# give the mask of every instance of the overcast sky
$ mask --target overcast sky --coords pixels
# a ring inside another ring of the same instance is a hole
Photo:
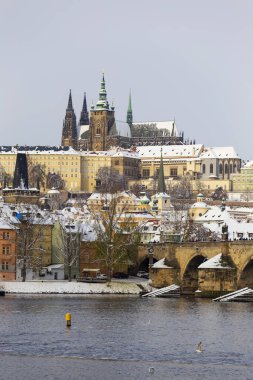
[[[1,145],[25,144],[30,145],[60,145],[62,124],[66,109],[69,89],[72,89],[73,101],[77,119],[79,119],[84,90],[86,91],[89,109],[92,101],[97,102],[102,70],[104,70],[109,102],[114,101],[117,120],[125,120],[129,93],[131,87],[134,121],[161,121],[175,118],[178,129],[184,131],[185,136],[207,146],[233,146],[243,159],[253,159],[253,0],[247,0],[39,0],[0,0],[0,91]]]

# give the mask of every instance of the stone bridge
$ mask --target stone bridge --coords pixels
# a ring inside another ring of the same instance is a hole
[[[153,245],[154,250],[153,255],[154,262],[164,258],[167,267],[150,268],[150,277],[154,287],[161,287],[175,283],[180,285],[183,293],[193,294],[198,288],[200,296],[213,296],[217,294],[226,293],[246,286],[253,287],[253,241],[241,240],[243,241],[232,241],[181,243],[166,243]],[[199,265],[222,252],[222,259],[225,264],[223,268],[219,268],[198,269]],[[138,258],[139,268],[143,269],[148,266],[150,258],[147,245],[140,245],[138,251]]]

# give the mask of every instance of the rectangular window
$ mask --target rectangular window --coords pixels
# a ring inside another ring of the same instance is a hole
[[[177,168],[171,168],[170,171],[170,176],[175,176],[173,177],[177,176]]]
[[[8,267],[8,262],[2,262],[2,270],[8,270],[9,266]]]
[[[2,248],[2,253],[3,255],[7,255],[10,254],[10,246],[8,245],[3,245]]]
[[[119,160],[115,161],[115,165],[119,166],[117,165],[119,165],[119,161],[117,161]]]
[[[9,238],[9,232],[3,232],[3,238],[4,240],[8,240]]]
[[[143,177],[150,177],[150,169],[143,169]]]

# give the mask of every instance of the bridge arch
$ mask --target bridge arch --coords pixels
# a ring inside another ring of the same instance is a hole
[[[149,272],[149,256],[145,256],[147,257],[144,257],[142,261],[140,262],[139,263],[138,271],[142,271]],[[158,261],[155,256],[154,258],[153,256],[153,264]]]
[[[182,293],[187,294],[194,294],[194,293],[198,288],[198,266],[204,262],[207,258],[207,257],[200,253],[195,255],[188,261],[188,262],[185,267],[182,277],[182,288],[181,286]]]
[[[238,284],[238,289],[242,288],[247,287],[253,288],[253,257],[251,257],[245,264],[239,275]]]

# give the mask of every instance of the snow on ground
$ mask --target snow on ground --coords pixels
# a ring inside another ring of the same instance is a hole
[[[11,282],[3,281],[0,284],[0,288],[5,290],[6,293],[34,294],[139,294],[142,288],[146,287],[147,283],[148,282],[142,283],[141,287],[136,284],[137,283],[129,282],[113,281],[110,283],[89,283],[61,281],[33,281],[19,282],[15,281]]]

